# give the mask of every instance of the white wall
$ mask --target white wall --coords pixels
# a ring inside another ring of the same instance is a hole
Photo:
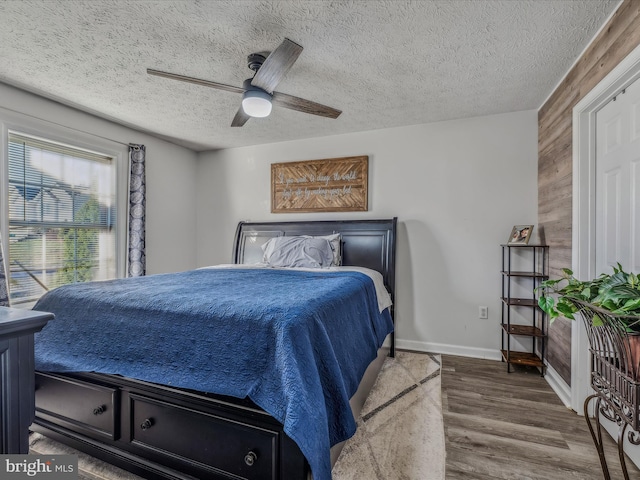
[[[537,217],[537,111],[525,111],[507,114],[304,140],[200,153],[197,170],[198,218],[198,266],[231,262],[233,236],[238,221],[379,218],[399,216],[399,231],[397,249],[396,322],[399,347],[498,359],[500,344],[500,244],[506,242],[513,224],[535,224]],[[270,163],[349,156],[369,155],[369,211],[337,214],[270,214]],[[489,306],[489,320],[478,320],[479,305]]]
[[[195,187],[197,154],[190,150],[62,105],[58,103],[0,83],[0,122],[8,122],[12,125],[26,123],[57,132],[62,132],[70,139],[86,139],[88,134],[97,136],[99,141],[107,140],[124,144],[133,143],[145,144],[147,153],[146,168],[147,203],[146,220],[147,274],[185,270],[196,266],[196,239],[192,236],[196,229]]]

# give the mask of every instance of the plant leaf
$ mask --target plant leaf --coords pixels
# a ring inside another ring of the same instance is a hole
[[[631,298],[626,301],[623,306],[619,310],[629,313],[634,312],[632,311],[638,310],[639,312],[637,313],[640,313],[640,298]]]
[[[594,315],[592,319],[592,325],[595,327],[604,326],[604,322],[599,315],[595,314]]]
[[[551,315],[554,310],[555,301],[554,297],[542,296],[538,299],[538,304],[541,309],[546,313],[550,315]]]
[[[573,314],[575,310],[573,306],[568,304],[564,302],[559,301],[557,305],[557,311],[561,314],[568,319],[573,320],[574,320],[574,318]]]

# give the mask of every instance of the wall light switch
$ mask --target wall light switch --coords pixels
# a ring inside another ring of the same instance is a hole
[[[488,319],[488,307],[486,306],[480,306],[479,309],[479,318],[482,319]]]

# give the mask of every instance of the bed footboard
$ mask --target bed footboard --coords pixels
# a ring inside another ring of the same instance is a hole
[[[282,425],[250,402],[178,390],[112,376],[89,374],[65,375],[38,373],[36,377],[36,420],[31,429],[146,478],[163,479],[188,479],[201,478],[293,479],[306,480],[309,470],[307,462],[295,443],[283,432]]]

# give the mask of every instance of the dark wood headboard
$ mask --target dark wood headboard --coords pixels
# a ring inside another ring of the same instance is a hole
[[[346,266],[360,266],[379,271],[382,275],[386,286],[393,300],[395,300],[395,252],[397,217],[389,219],[369,220],[275,222],[252,223],[246,222],[239,222],[236,232],[233,255],[233,264],[248,264],[261,262],[263,256],[262,245],[270,238],[280,236],[309,235],[325,235],[340,233],[342,240],[342,264]]]

